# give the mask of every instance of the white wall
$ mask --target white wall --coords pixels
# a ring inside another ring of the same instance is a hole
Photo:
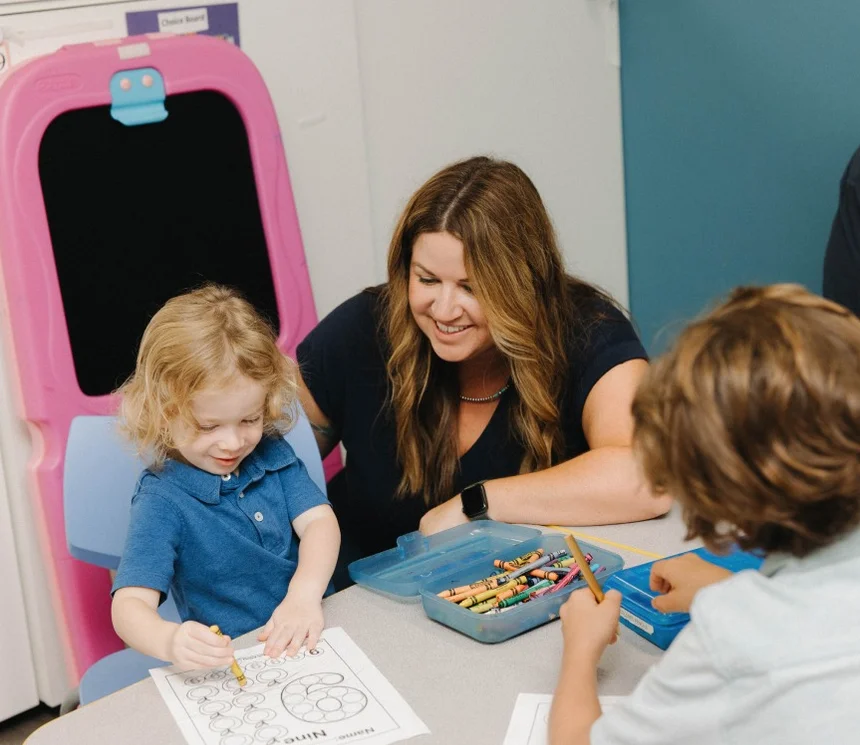
[[[613,25],[606,26],[606,0],[543,0],[537,3],[503,0],[464,1],[460,0],[358,0],[356,17],[375,251],[377,278],[383,280],[387,242],[399,212],[414,189],[433,173],[450,161],[486,152],[516,162],[529,174],[544,198],[556,226],[569,269],[609,289],[622,303],[628,302],[622,171],[619,68],[611,62]]]

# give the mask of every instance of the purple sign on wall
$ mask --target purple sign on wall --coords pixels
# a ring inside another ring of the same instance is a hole
[[[126,12],[128,36],[157,32],[170,32],[178,34],[196,33],[223,38],[238,46],[240,42],[239,33],[238,3],[231,3],[219,5],[201,5],[149,11]]]

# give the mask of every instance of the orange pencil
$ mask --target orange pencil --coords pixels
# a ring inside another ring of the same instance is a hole
[[[565,541],[570,551],[571,555],[575,558],[582,575],[594,595],[598,603],[602,602],[604,598],[604,594],[601,588],[575,539],[572,535],[568,534],[565,537]]]

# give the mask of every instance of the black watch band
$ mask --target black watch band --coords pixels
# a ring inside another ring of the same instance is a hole
[[[462,510],[469,520],[476,520],[487,519],[488,513],[488,504],[484,481],[480,481],[467,487],[461,492]]]

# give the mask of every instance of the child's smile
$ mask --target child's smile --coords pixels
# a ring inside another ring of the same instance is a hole
[[[181,424],[175,425],[174,439],[179,453],[186,462],[206,472],[218,475],[225,475],[235,470],[246,456],[251,453],[260,441],[263,433],[263,412],[266,400],[266,391],[260,384],[244,376],[240,376],[226,386],[205,388],[193,396],[191,407],[194,418],[198,425],[195,431]]]

